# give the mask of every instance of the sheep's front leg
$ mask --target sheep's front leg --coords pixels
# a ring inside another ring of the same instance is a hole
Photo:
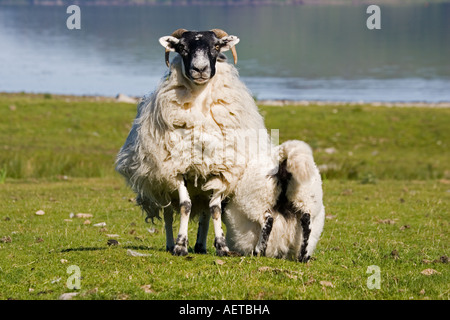
[[[184,256],[188,254],[188,249],[187,251],[188,243],[188,223],[192,205],[189,196],[184,179],[182,177],[178,179],[179,183],[178,191],[179,195],[180,205],[180,226],[178,235],[173,252],[174,255],[180,256]]]
[[[254,254],[258,256],[262,255],[264,257],[265,253],[270,234],[272,230],[273,222],[273,218],[269,211],[267,211],[264,216],[264,222],[258,242],[255,248]]]
[[[222,211],[221,207],[220,194],[211,200],[209,206],[212,218],[213,218],[213,223],[215,235],[215,239],[214,244],[218,256],[224,256],[228,254],[229,248],[227,247],[225,238],[222,227],[221,215],[221,211]]]

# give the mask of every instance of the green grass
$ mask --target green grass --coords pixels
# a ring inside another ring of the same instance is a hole
[[[372,185],[364,185],[354,181],[327,180],[324,187],[328,218],[313,261],[306,264],[269,258],[237,257],[218,258],[214,252],[212,231],[209,236],[209,251],[207,255],[190,254],[189,258],[175,257],[165,251],[165,243],[162,221],[154,225],[144,223],[140,210],[128,199],[133,196],[123,185],[120,178],[89,178],[57,182],[39,181],[22,181],[0,186],[0,235],[10,238],[10,242],[0,243],[0,299],[55,299],[65,292],[79,292],[78,299],[351,299],[449,299],[449,282],[448,264],[438,262],[440,258],[448,253],[449,244],[448,185],[436,181],[416,182],[385,181]],[[381,289],[368,290],[366,268],[371,265],[379,265],[381,273]],[[82,277],[80,290],[70,290],[66,286],[69,275],[66,271],[69,265],[78,265]],[[91,224],[85,225],[85,219],[69,218],[71,212],[92,213]],[[189,230],[191,242],[195,239],[196,229],[195,223],[191,223]],[[428,276],[420,273],[429,267],[441,273]],[[128,256],[127,250],[151,255],[143,257]],[[119,246],[107,246],[107,239],[118,239]],[[93,225],[100,222],[106,222],[106,230]],[[34,215],[38,209],[46,211],[43,216]],[[149,284],[152,292],[146,293],[142,288]],[[333,287],[324,286],[320,281],[330,281]],[[147,228],[153,228],[157,231],[151,234]],[[120,236],[112,238],[111,234]]]
[[[316,162],[323,167],[321,171],[326,178],[362,180],[370,175],[377,179],[431,179],[450,178],[449,162],[450,120],[450,109],[372,107],[368,105],[358,106],[331,106],[260,107],[268,128],[279,129],[280,142],[290,139],[301,139],[313,146]],[[0,168],[6,170],[7,178],[43,178],[63,176],[80,177],[115,177],[114,166],[115,156],[126,138],[136,113],[136,106],[110,101],[97,101],[93,98],[60,97],[48,95],[0,94]]]
[[[261,108],[269,128],[279,128],[281,141],[292,139],[301,139],[309,143],[315,151],[314,155],[317,163],[328,166],[322,172],[327,178],[361,179],[370,174],[380,179],[435,179],[449,176],[450,109],[372,107],[368,105],[356,106],[342,105],[344,106],[329,106],[291,107],[278,108],[274,107]]]
[[[62,293],[77,292],[75,299],[417,299],[450,299],[449,269],[445,259],[449,256],[449,205],[450,195],[448,150],[450,114],[448,109],[394,108],[354,106],[261,107],[268,127],[280,129],[280,140],[300,138],[314,146],[316,163],[329,166],[324,169],[324,200],[327,216],[323,233],[312,261],[306,264],[262,257],[216,257],[213,245],[213,231],[209,235],[208,255],[191,254],[187,257],[175,257],[165,251],[164,223],[146,224],[139,208],[131,200],[134,196],[113,169],[115,155],[125,139],[135,114],[135,106],[90,98],[63,97],[48,95],[0,94],[0,167],[5,176],[0,184],[0,299],[57,299]],[[373,264],[380,268],[381,289],[368,289],[366,269]],[[81,289],[69,289],[67,267],[77,265],[81,272]],[[91,213],[90,224],[84,224],[86,219],[70,218],[71,213]],[[189,228],[190,246],[195,245],[196,225],[194,221]],[[127,255],[128,250],[149,255],[140,257]],[[117,247],[106,244],[109,239],[118,240]],[[437,272],[430,275],[421,274],[427,268]],[[39,216],[34,213],[42,209],[46,214]],[[93,226],[104,221],[107,227]]]
[[[7,177],[16,178],[32,178],[55,177],[59,175],[65,175],[77,177],[101,177],[114,175],[114,159],[131,126],[132,119],[137,107],[132,105],[109,102],[102,103],[92,98],[58,98],[48,94],[40,95],[16,95],[0,94],[0,144],[1,148],[0,163],[6,166]]]

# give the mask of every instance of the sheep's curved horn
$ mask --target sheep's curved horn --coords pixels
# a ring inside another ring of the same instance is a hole
[[[180,39],[182,35],[185,32],[189,30],[183,29],[176,29],[171,35],[171,36]],[[167,48],[165,51],[165,62],[167,66],[168,68],[169,66],[169,56],[170,52]]]
[[[216,37],[220,39],[221,38],[226,37],[224,36],[228,36],[228,35],[224,30],[218,29],[211,29],[213,30],[209,30],[215,33]]]
[[[211,31],[215,33],[216,37],[220,39],[228,35],[224,30],[218,29],[213,29],[209,31]],[[234,64],[238,63],[237,62],[237,53],[235,47],[236,46],[234,46],[230,48],[230,49],[232,53],[234,61]]]
[[[174,31],[171,36],[172,36],[179,39],[179,37],[180,39],[183,33],[189,31],[185,29],[178,29]]]

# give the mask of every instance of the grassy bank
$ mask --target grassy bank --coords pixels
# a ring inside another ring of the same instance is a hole
[[[321,166],[323,177],[356,180],[369,179],[431,179],[450,178],[449,151],[450,131],[448,127],[450,120],[450,109],[372,107],[368,105],[357,106],[335,105],[277,107],[261,106],[261,111],[265,118],[267,127],[271,129],[279,129],[280,142],[290,139],[301,139],[313,146],[316,162]],[[6,173],[6,178],[57,178],[61,176],[82,177],[114,177],[114,157],[126,138],[136,112],[136,106],[106,99],[101,101],[95,98],[63,97],[48,95],[0,94],[0,170]]]
[[[187,258],[173,256],[165,251],[165,240],[162,221],[154,225],[144,223],[140,210],[128,199],[133,196],[118,178],[80,178],[61,182],[23,181],[0,185],[0,299],[57,299],[62,293],[77,292],[77,299],[332,299],[448,299],[450,294],[448,265],[443,259],[448,256],[449,242],[448,185],[437,181],[385,181],[368,185],[353,181],[327,180],[324,185],[327,218],[323,234],[313,260],[307,264],[266,258],[242,257],[216,257],[213,245],[213,232],[209,233],[209,250],[207,255],[190,254]],[[368,289],[367,284],[367,268],[373,264],[380,268],[380,289]],[[79,290],[71,290],[66,286],[71,283],[67,269],[70,265],[79,266],[82,278]],[[92,218],[70,218],[70,213],[92,213]],[[193,245],[196,233],[195,223],[190,223],[189,236]],[[118,241],[118,245],[107,245],[110,239]],[[40,217],[34,213],[41,209],[46,213]],[[136,252],[148,256],[130,256]],[[107,224],[103,227],[94,226],[103,222]]]
[[[126,137],[135,113],[135,106],[104,99],[18,94],[0,94],[0,166],[3,176],[0,181],[0,299],[56,299],[63,293],[76,292],[77,299],[450,299],[448,263],[449,247],[449,137],[450,109],[441,109],[356,106],[260,107],[268,127],[280,130],[280,140],[301,138],[313,146],[317,163],[322,166],[327,217],[323,234],[313,260],[306,264],[261,257],[216,257],[213,245],[213,232],[209,234],[208,255],[191,254],[187,257],[174,257],[165,251],[163,223],[145,224],[142,214],[133,201],[133,195],[113,170],[114,157]],[[369,289],[367,268],[373,264],[380,268],[380,289]],[[72,265],[79,266],[81,279],[79,289],[69,289],[73,279],[66,269]],[[196,233],[195,223],[190,223],[189,236],[193,245]],[[77,213],[91,214],[92,217],[76,218]]]

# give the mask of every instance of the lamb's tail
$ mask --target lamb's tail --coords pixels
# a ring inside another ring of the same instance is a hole
[[[303,141],[295,140],[291,140],[283,143],[279,146],[279,157],[280,169],[284,170],[283,166],[285,165],[285,170],[292,175],[293,178],[299,183],[308,181],[312,178],[316,171],[316,166],[314,161],[311,147]]]

